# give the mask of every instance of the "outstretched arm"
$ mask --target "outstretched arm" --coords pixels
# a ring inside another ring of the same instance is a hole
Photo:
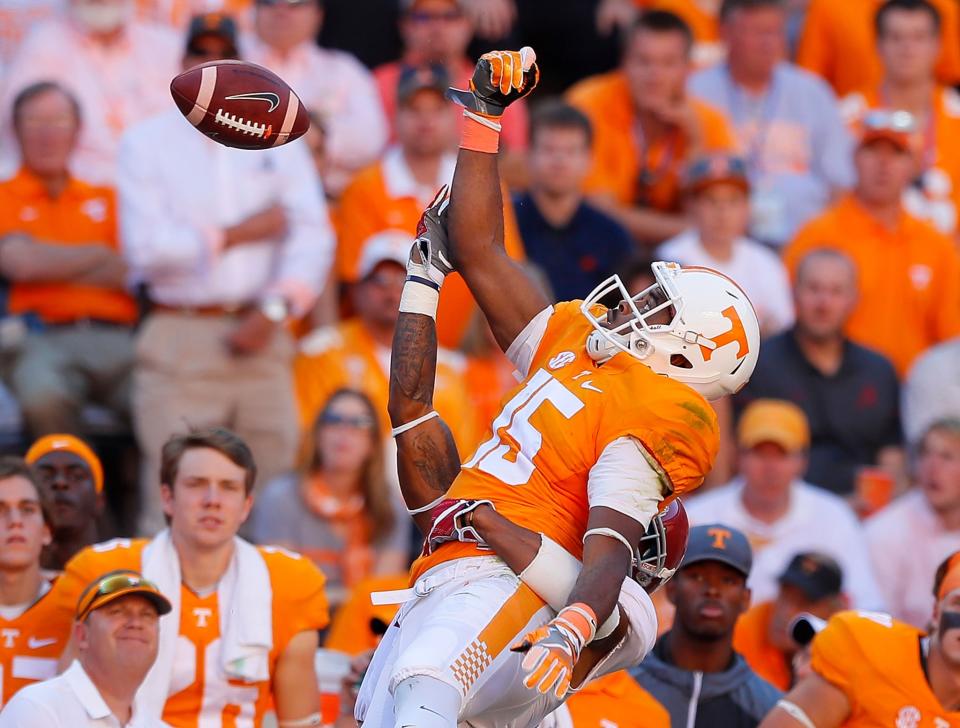
[[[521,265],[507,256],[503,241],[503,205],[497,159],[498,155],[500,118],[508,105],[529,93],[536,85],[538,74],[533,49],[525,48],[519,52],[497,51],[483,55],[478,63],[468,90],[451,89],[448,95],[457,103],[464,106],[464,131],[452,186],[449,216],[452,261],[486,316],[499,345],[505,351],[532,318],[550,304],[538,285]]]
[[[418,237],[411,249],[391,355],[388,410],[397,446],[398,473],[402,494],[407,508],[421,532],[428,535],[431,524],[431,506],[443,496],[459,472],[460,457],[449,429],[433,408],[433,400],[438,346],[435,320],[440,288],[450,268],[445,256],[446,234],[441,216],[446,205],[446,190],[441,190],[422,216],[417,229]]]

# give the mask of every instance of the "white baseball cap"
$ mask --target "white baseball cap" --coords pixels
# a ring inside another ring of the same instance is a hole
[[[405,267],[415,238],[409,232],[397,229],[389,229],[377,233],[366,239],[363,244],[358,266],[358,279],[362,280],[368,277],[378,265],[384,262],[394,262]]]

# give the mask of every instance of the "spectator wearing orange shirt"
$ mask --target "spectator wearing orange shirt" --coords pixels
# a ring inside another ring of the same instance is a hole
[[[848,604],[842,592],[843,576],[841,568],[837,562],[827,555],[814,552],[806,552],[795,555],[779,578],[779,592],[773,600],[757,604],[739,618],[734,632],[733,645],[757,674],[781,690],[788,691],[794,681],[792,664],[794,655],[799,648],[790,631],[795,618],[801,614],[810,614],[825,620],[838,611],[847,608]]]
[[[12,282],[9,304],[10,313],[24,316],[31,327],[14,364],[10,380],[32,437],[55,432],[79,433],[82,429],[80,414],[84,404],[94,401],[126,418],[129,401],[129,379],[133,358],[131,326],[137,314],[134,302],[124,291],[126,268],[118,252],[115,195],[109,188],[92,186],[71,176],[67,166],[81,132],[81,120],[76,98],[56,84],[44,82],[25,88],[14,101],[12,122],[23,163],[16,175],[0,185],[0,273]]]
[[[835,248],[850,257],[856,266],[860,299],[847,324],[847,334],[856,342],[879,351],[891,360],[902,378],[912,361],[925,349],[960,332],[960,256],[953,241],[904,210],[901,197],[915,175],[916,161],[910,144],[916,123],[907,112],[874,111],[864,118],[864,131],[854,158],[858,179],[853,192],[805,226],[785,251],[785,262],[794,275],[800,258],[814,248]]]
[[[7,113],[20,90],[40,81],[56,81],[76,96],[84,123],[71,164],[71,171],[83,180],[98,184],[112,184],[116,175],[116,158],[122,133],[133,124],[170,107],[169,82],[179,71],[180,45],[177,34],[168,28],[135,20],[134,0],[70,0],[65,3],[67,11],[37,26],[24,40],[11,62],[0,87],[0,113]],[[15,171],[19,162],[16,143],[11,134],[5,133],[0,141],[0,173],[9,174]]]
[[[595,203],[615,216],[638,241],[653,245],[682,232],[687,225],[681,211],[680,173],[690,160],[706,151],[730,149],[736,145],[733,131],[722,113],[705,103],[686,97],[685,84],[691,68],[690,57],[693,38],[689,27],[676,15],[663,11],[646,11],[629,31],[620,69],[579,82],[568,93],[568,100],[587,114],[594,131],[592,166],[584,185]]]
[[[877,83],[850,94],[842,102],[842,113],[852,128],[857,129],[868,110],[879,108],[901,109],[911,112],[917,120],[920,134],[920,167],[918,176],[907,189],[903,202],[909,212],[928,222],[945,234],[957,234],[960,208],[960,96],[955,89],[938,83],[934,67],[940,50],[941,15],[929,0],[888,0],[877,13],[877,48],[883,67],[883,78]]]
[[[384,109],[395,135],[399,134],[396,121],[399,82],[405,69],[427,65],[442,66],[455,86],[463,88],[474,71],[474,63],[467,55],[467,49],[474,31],[473,21],[465,9],[463,0],[399,0],[401,7],[399,27],[404,52],[399,60],[374,68],[374,77],[379,90]],[[525,102],[521,101],[511,105],[511,112],[503,118],[502,144],[511,150],[525,151],[527,144],[527,114]],[[457,107],[448,111],[458,124],[462,116]]]
[[[421,214],[441,186],[451,181],[455,165],[456,123],[443,96],[451,78],[438,65],[405,69],[398,87],[396,119],[397,143],[388,148],[380,161],[360,172],[342,195],[337,216],[337,267],[340,280],[351,284],[358,279],[358,265],[368,240],[373,236],[384,231],[400,231],[412,241]],[[441,294],[438,316],[438,336],[441,346],[458,347],[476,308],[471,295],[459,275],[453,275],[446,283]],[[518,258],[522,249],[509,197],[504,194],[505,236],[508,253]]]
[[[883,76],[880,60],[877,55],[875,15],[881,0],[810,0],[797,51],[797,63],[825,79],[841,97],[853,91],[874,86]],[[946,85],[960,82],[960,8],[954,0],[930,0],[941,14],[942,22],[940,30],[941,46],[936,68],[937,79]]]

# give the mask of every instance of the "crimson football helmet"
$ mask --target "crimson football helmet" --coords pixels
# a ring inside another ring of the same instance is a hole
[[[682,562],[686,550],[689,528],[689,521],[684,507],[680,499],[675,499],[652,519],[645,534],[640,541],[632,577],[650,594],[654,592],[670,579]]]

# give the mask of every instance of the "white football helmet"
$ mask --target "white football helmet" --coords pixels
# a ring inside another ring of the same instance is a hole
[[[722,274],[704,267],[683,267],[673,262],[654,262],[651,267],[656,283],[639,293],[631,296],[618,275],[611,276],[590,293],[581,305],[581,311],[595,328],[586,341],[588,354],[596,361],[603,362],[622,351],[634,356],[656,372],[691,386],[709,401],[738,392],[750,378],[758,358],[760,335],[758,318],[747,296],[735,282]],[[627,318],[612,326],[613,308],[598,315],[590,309],[611,293],[618,293],[622,299],[619,309]]]

